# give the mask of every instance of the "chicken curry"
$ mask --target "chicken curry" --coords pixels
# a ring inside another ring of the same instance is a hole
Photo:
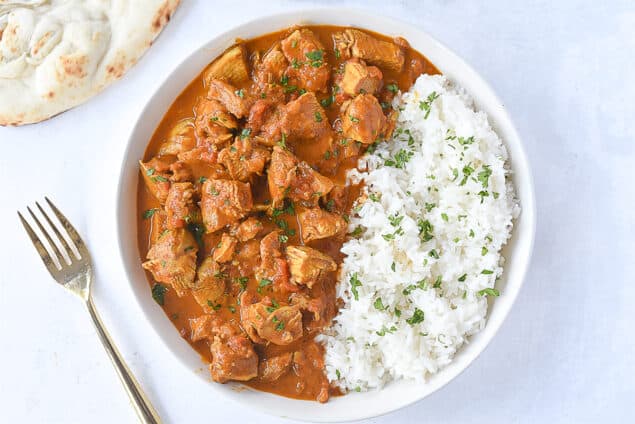
[[[346,173],[357,165],[359,156],[377,143],[389,139],[394,129],[397,113],[390,104],[398,90],[407,90],[421,73],[439,73],[432,64],[400,38],[393,39],[358,29],[327,26],[295,27],[247,41],[240,41],[217,58],[175,100],[155,132],[140,164],[142,179],[138,189],[139,245],[154,299],[161,305],[181,334],[209,364],[212,379],[217,382],[239,381],[253,388],[291,397],[325,402],[338,391],[330,386],[323,370],[323,347],[313,338],[328,327],[337,310],[336,287],[342,255],[339,248],[349,235],[347,220],[361,188],[346,183]]]

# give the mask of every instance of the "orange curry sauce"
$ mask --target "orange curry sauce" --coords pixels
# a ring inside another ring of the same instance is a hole
[[[179,298],[169,285],[164,295],[163,309],[183,338],[208,362],[212,361],[208,340],[192,342],[190,338],[190,320],[207,313],[217,314],[224,320],[240,321],[239,291],[229,289],[215,311],[204,310],[189,292]],[[194,116],[193,110],[198,98],[205,97],[207,92],[202,71],[175,100],[163,118],[148,144],[143,161],[147,161],[157,155],[160,147],[173,127],[180,121]],[[272,382],[263,382],[257,377],[244,383],[252,388],[298,399],[316,400],[326,379],[323,369],[317,367],[301,378],[292,371]],[[323,347],[313,340],[322,328],[312,328],[309,318],[304,320],[304,336],[288,345],[281,346],[270,343],[253,345],[261,361],[276,355],[301,349],[308,355],[316,355],[314,363],[323,365]],[[379,67],[383,74],[383,84],[397,84],[401,91],[408,90],[420,73],[435,74],[439,72],[426,58],[411,48],[405,46],[405,64],[401,73]],[[138,187],[138,247],[141,261],[145,261],[153,236],[152,219],[143,219],[144,211],[162,207],[151,194],[140,176]],[[324,59],[331,68],[329,87],[333,85],[334,74],[344,60],[335,57],[333,35],[345,28],[332,26],[309,26],[325,48]],[[253,39],[239,42],[245,47],[252,69],[256,54],[263,55],[272,45],[288,36],[295,28],[290,28]],[[311,289],[311,296],[325,296],[330,306],[326,310],[328,321],[333,318],[337,310],[335,291],[338,273],[332,273],[329,278]],[[294,147],[294,155],[318,170],[323,165],[325,149],[324,145],[306,143]],[[331,238],[311,242],[310,246],[332,257],[339,266],[343,258],[340,249],[344,240]],[[251,186],[254,205],[265,203],[270,200],[266,175],[253,179]],[[323,174],[339,185],[344,185],[346,173],[356,165],[358,156],[340,161],[334,172]],[[204,235],[204,246],[198,252],[198,262],[211,254],[219,242],[221,231]],[[267,295],[282,302],[287,301],[269,289],[262,290],[252,273],[244,290],[263,296]],[[289,235],[288,245],[302,245],[296,215],[283,214],[279,218],[284,218],[295,235]],[[208,165],[192,166],[192,173],[195,180],[209,175]],[[278,228],[269,215],[259,214],[259,218],[267,231]],[[325,108],[330,124],[338,117],[339,107],[335,104]],[[348,199],[349,209],[359,194],[360,187],[350,187]],[[365,32],[380,40],[393,42],[389,37],[366,31]],[[147,296],[151,296],[151,288],[155,283],[151,273],[147,272],[149,287]],[[329,97],[330,93],[317,95],[319,100]],[[338,389],[331,388],[330,395],[339,395]],[[247,81],[241,88],[246,89],[252,81]],[[259,265],[256,259],[251,266],[255,269]]]

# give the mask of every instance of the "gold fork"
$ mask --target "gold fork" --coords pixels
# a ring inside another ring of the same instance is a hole
[[[100,339],[110,358],[128,394],[138,416],[142,423],[161,423],[160,418],[129,369],[111,339],[99,317],[92,300],[90,288],[93,277],[91,258],[88,250],[78,233],[66,218],[49,199],[45,197],[47,203],[59,221],[62,228],[51,220],[39,203],[35,203],[39,211],[54,234],[46,230],[28,205],[27,210],[48,243],[48,249],[18,210],[18,215],[24,227],[50,274],[58,283],[71,292],[77,295],[84,301]]]

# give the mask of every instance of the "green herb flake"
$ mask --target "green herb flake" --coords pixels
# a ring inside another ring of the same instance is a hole
[[[478,295],[481,296],[492,296],[496,297],[500,296],[500,292],[496,289],[492,288],[486,288],[477,292]]]
[[[159,208],[154,208],[144,211],[143,215],[143,219],[150,219],[156,212],[160,210]]]
[[[167,292],[167,288],[163,285],[159,283],[155,283],[152,287],[151,292],[152,292],[152,296],[156,303],[162,306],[164,305],[165,299],[165,293]]]
[[[316,122],[321,123],[323,119],[321,113],[319,112],[315,112],[314,117]]]
[[[395,83],[391,83],[386,85],[386,89],[395,94],[399,91],[399,87]]]
[[[152,176],[155,172],[155,169],[153,168],[148,168],[146,171],[146,175],[148,176]]]
[[[383,311],[385,308],[382,301],[381,297],[378,297],[374,302],[373,304],[374,308],[378,310]]]
[[[359,298],[358,287],[363,286],[361,282],[358,278],[358,273],[354,273],[350,278],[351,291],[353,295],[355,300],[359,300]]]
[[[152,177],[151,180],[156,183],[159,182],[167,182],[168,180],[168,179],[160,175],[155,175],[157,176]]]
[[[240,139],[243,140],[250,137],[251,133],[251,129],[245,128],[241,130]]]
[[[458,278],[459,283],[460,282],[464,282],[466,280],[467,276],[467,274],[464,274]]]
[[[391,269],[394,273],[396,270],[396,265],[394,261],[393,261],[391,265]]]
[[[351,115],[349,115],[349,118],[351,122],[358,123],[359,121],[359,119],[358,118]]]
[[[486,275],[490,275],[494,273],[492,270],[487,269],[483,269],[481,272],[481,274]]]
[[[421,309],[417,308],[415,308],[415,310],[412,316],[406,320],[407,323],[412,326],[419,323],[423,322],[425,318],[425,314],[424,313]]]
[[[241,98],[244,98],[244,90],[242,89],[240,89],[235,91],[235,94]]]
[[[427,220],[418,219],[417,224],[417,225],[419,229],[419,235],[422,241],[425,242],[429,241],[434,237],[432,233],[433,231],[433,227],[431,223]]]
[[[481,250],[481,255],[484,256],[488,253],[488,251],[487,247],[483,246]]]
[[[436,100],[439,96],[434,90],[433,92],[429,94],[425,101],[420,101],[419,106],[420,109],[426,112],[424,116],[424,120],[428,118],[431,111],[431,106],[434,100]]]
[[[489,177],[491,176],[492,172],[491,168],[487,165],[482,166],[483,170],[482,171],[478,173],[477,178],[484,188],[488,188],[489,182]]]
[[[442,213],[441,215],[442,219],[446,222],[448,222],[449,219],[447,214],[446,213]]]

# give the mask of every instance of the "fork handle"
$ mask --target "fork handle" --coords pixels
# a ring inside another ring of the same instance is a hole
[[[125,363],[121,355],[112,341],[103,324],[96,310],[92,297],[89,296],[86,302],[86,305],[98,334],[100,339],[114,366],[118,375],[126,390],[141,423],[146,424],[160,424],[161,421],[159,416],[137,381]]]

